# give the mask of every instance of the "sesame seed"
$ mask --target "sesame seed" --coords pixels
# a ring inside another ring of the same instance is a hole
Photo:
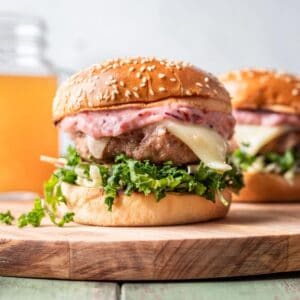
[[[166,75],[162,73],[159,73],[158,76],[161,80],[162,79],[166,77]]]
[[[136,98],[139,98],[139,94],[135,91],[133,93]]]
[[[83,92],[83,89],[81,87],[78,91],[78,97],[82,96]]]
[[[176,82],[177,80],[177,79],[173,77],[174,78],[170,78],[171,83],[172,82]]]
[[[106,100],[109,98],[108,91],[107,89],[103,94],[103,98]]]
[[[214,94],[218,94],[217,90],[215,89],[213,89]]]
[[[112,65],[113,69],[116,69],[119,65],[116,63],[115,63]]]
[[[144,72],[146,68],[146,66],[141,66],[140,71],[140,72]]]
[[[128,90],[125,91],[125,96],[129,98],[131,96],[131,92]]]
[[[141,73],[139,72],[136,73],[136,78],[141,78]]]
[[[210,88],[210,85],[209,84],[205,84],[205,87]]]
[[[145,87],[146,85],[146,83],[142,83],[141,82],[140,87]]]
[[[203,87],[203,84],[199,82],[194,83],[197,85],[195,86]]]
[[[112,65],[108,65],[104,70],[106,71],[110,69],[112,69]]]
[[[209,80],[208,76],[207,78],[206,76],[204,79],[205,82],[208,82]]]
[[[143,82],[141,83],[146,83],[147,82],[147,78],[145,77],[143,77],[141,81]]]
[[[153,96],[154,94],[154,92],[152,88],[149,88],[149,94]]]
[[[154,65],[150,66],[148,66],[147,69],[148,71],[152,71],[157,67]]]
[[[134,91],[138,91],[138,87],[134,87],[132,88]]]
[[[136,69],[132,66],[130,67],[129,68],[129,72],[132,72]]]
[[[110,83],[112,82],[108,81],[103,82],[106,84],[104,85],[110,86],[112,84]]]
[[[119,83],[121,87],[125,87],[125,83],[122,81],[119,82]]]
[[[186,95],[191,96],[192,94],[193,93],[189,90],[186,90],[185,93]]]
[[[299,90],[295,88],[295,89],[292,90],[292,95],[295,96],[299,95]]]
[[[159,87],[158,91],[159,89],[159,92],[165,92],[167,90],[163,87]]]
[[[107,77],[111,80],[113,80],[114,79],[112,75],[110,75]]]

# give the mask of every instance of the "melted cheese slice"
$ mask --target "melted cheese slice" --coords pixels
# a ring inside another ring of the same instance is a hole
[[[170,121],[166,121],[162,123],[166,129],[189,147],[202,162],[207,166],[218,171],[226,171],[231,169],[231,166],[226,163],[226,155],[228,147],[226,140],[214,130],[209,128],[205,126],[192,124],[183,124],[178,122]]]
[[[94,139],[94,138],[90,136],[86,136],[87,148],[88,146],[89,151],[92,155],[94,157],[97,159],[101,159],[103,155],[103,152],[110,138],[104,137],[100,139]]]
[[[285,133],[290,130],[290,127],[284,126],[271,126],[249,125],[237,125],[235,128],[235,133],[234,137],[238,145],[242,147],[244,151],[252,155],[257,154],[260,149],[268,143],[274,139]],[[248,146],[243,147],[243,144]]]

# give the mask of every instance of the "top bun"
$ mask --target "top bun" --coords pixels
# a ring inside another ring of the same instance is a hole
[[[220,79],[231,95],[233,108],[238,109],[264,109],[276,112],[287,113],[300,114],[300,78],[290,74],[276,72],[268,70],[264,70],[246,69],[248,70],[234,71],[230,72],[221,76]]]
[[[122,106],[135,103],[139,103],[143,104],[165,99],[172,98],[209,98],[217,100],[231,110],[230,98],[226,90],[214,76],[187,63],[162,59],[137,57],[139,58],[117,59],[107,61],[102,64],[98,64],[91,67],[70,77],[58,90],[53,105],[53,117],[55,122],[59,122],[63,118],[68,115],[88,110],[98,110],[112,108],[119,108]]]

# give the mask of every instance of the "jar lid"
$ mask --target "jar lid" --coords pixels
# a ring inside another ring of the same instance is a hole
[[[19,39],[34,40],[40,44],[40,45],[44,45],[45,43],[44,37],[47,29],[45,24],[42,19],[35,16],[27,15],[23,15],[14,13],[4,12],[0,12],[0,40],[8,39]]]

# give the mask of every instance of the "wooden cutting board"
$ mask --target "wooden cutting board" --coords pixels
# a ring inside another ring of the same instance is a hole
[[[41,228],[29,228],[19,229],[14,226],[0,225],[0,275],[30,277],[39,277],[84,280],[175,280],[226,277],[274,273],[300,270],[300,204],[233,204],[230,214],[226,219],[206,223],[171,227],[133,228],[107,228],[84,226],[73,224],[63,228],[58,228],[46,223]],[[29,202],[13,201],[0,201],[0,211],[10,208],[14,214],[28,210],[31,206]]]

